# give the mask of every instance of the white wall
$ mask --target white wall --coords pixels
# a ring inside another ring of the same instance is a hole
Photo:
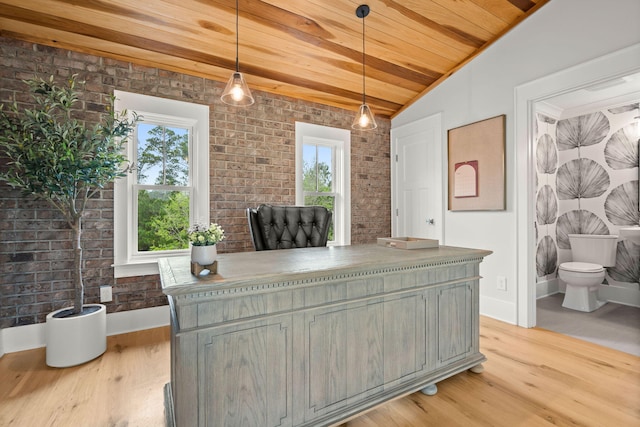
[[[444,146],[442,152],[446,153],[446,130],[501,114],[507,114],[506,145],[507,210],[499,212],[445,212],[444,243],[448,245],[474,247],[492,250],[493,254],[487,257],[481,265],[481,313],[512,323],[518,323],[518,300],[517,285],[519,256],[518,233],[523,234],[518,222],[516,183],[516,145],[514,128],[515,108],[515,87],[555,73],[640,42],[640,0],[552,0],[532,16],[509,33],[443,83],[393,119],[392,129],[441,111]],[[507,291],[496,290],[496,279],[499,275],[507,278]],[[445,172],[447,167],[445,157],[442,161]],[[442,187],[447,188],[446,176]]]

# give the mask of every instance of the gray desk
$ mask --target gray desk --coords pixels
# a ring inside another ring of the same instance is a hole
[[[479,364],[486,359],[479,351],[478,298],[479,264],[491,251],[450,247],[414,250],[402,250],[373,245],[220,254],[218,258],[218,274],[201,277],[191,275],[189,258],[166,258],[159,261],[163,291],[168,296],[171,308],[171,381],[165,389],[167,424],[179,427],[208,426],[317,426],[332,425],[393,398],[422,389],[434,393],[434,383]]]

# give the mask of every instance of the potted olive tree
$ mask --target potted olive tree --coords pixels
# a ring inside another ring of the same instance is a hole
[[[74,116],[74,106],[79,100],[75,87],[77,78],[74,74],[64,85],[58,85],[52,77],[47,80],[37,77],[24,81],[34,102],[32,108],[20,109],[16,103],[7,107],[0,105],[0,158],[6,159],[7,166],[0,169],[0,179],[27,195],[45,200],[61,213],[73,233],[73,264],[72,279],[75,291],[74,305],[51,313],[46,317],[47,365],[60,367],[80,364],[99,356],[106,350],[106,307],[100,304],[84,304],[83,263],[81,238],[82,232],[82,221],[88,202],[95,193],[126,173],[126,160],[121,150],[122,141],[133,131],[136,119],[128,120],[126,112],[116,113],[113,107],[115,100],[112,96],[100,123],[88,124]]]

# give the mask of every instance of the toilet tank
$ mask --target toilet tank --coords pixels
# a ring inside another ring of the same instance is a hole
[[[610,267],[615,265],[618,235],[600,235],[578,234],[569,234],[569,238],[571,246],[572,260],[578,262],[585,262],[598,264],[604,267]]]

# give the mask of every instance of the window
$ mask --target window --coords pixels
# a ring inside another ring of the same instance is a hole
[[[330,230],[328,245],[350,245],[350,131],[342,129],[296,122],[296,205],[318,205],[326,207],[333,212],[333,223]]]
[[[187,232],[189,225],[196,222],[209,223],[208,162],[208,130],[209,110],[206,106],[123,92],[116,91],[116,109],[137,113],[141,118],[126,146],[127,156],[133,167],[130,174],[116,181],[114,199],[114,245],[115,277],[120,277],[158,273],[157,258],[161,257],[187,254],[189,246]]]

